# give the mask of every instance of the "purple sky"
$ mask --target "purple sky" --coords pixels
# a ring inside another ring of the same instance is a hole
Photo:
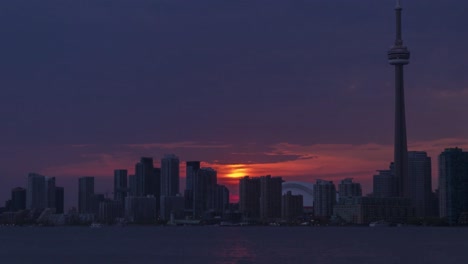
[[[351,176],[365,184],[365,192],[370,192],[370,179],[374,170],[387,168],[392,158],[393,126],[393,69],[386,62],[386,52],[394,40],[394,0],[281,0],[17,0],[0,2],[1,41],[0,46],[0,118],[2,125],[0,132],[0,204],[7,198],[12,187],[25,185],[28,171],[58,177],[57,184],[67,187],[67,205],[74,205],[78,176],[97,176],[97,191],[111,191],[110,178],[113,168],[132,168],[140,156],[152,156],[157,160],[165,153],[175,153],[183,160],[202,160],[219,169],[221,176],[229,176],[225,164],[244,164],[246,174],[269,173],[291,179],[314,181],[318,178],[338,179]],[[403,2],[404,40],[412,52],[411,63],[406,69],[407,126],[410,149],[427,150],[436,164],[436,155],[446,147],[467,147],[468,80],[467,73],[468,54],[467,15],[468,3],[461,1],[412,0]]]

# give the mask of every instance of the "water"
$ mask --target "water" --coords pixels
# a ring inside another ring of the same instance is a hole
[[[346,263],[467,263],[468,255],[468,228],[393,227],[372,228],[360,227],[230,227],[203,226],[199,227],[106,227],[100,228],[78,227],[55,227],[47,228],[25,227],[0,228],[0,263],[220,263],[224,264],[239,263],[309,263],[313,264]]]

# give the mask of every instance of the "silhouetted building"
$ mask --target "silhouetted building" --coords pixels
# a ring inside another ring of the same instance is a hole
[[[411,204],[415,210],[415,217],[427,217],[433,215],[432,210],[431,196],[432,192],[431,167],[431,158],[427,156],[427,152],[415,151],[409,151],[408,154],[408,182],[407,180],[408,197],[411,201]]]
[[[393,173],[393,165],[394,164],[390,165],[390,170],[378,170],[379,174],[373,176],[373,196],[381,198],[398,197],[397,184],[397,180]]]
[[[11,194],[11,211],[15,212],[18,211],[26,209],[26,189],[19,187],[15,187],[17,188],[12,189]]]
[[[94,177],[82,177],[78,179],[79,184],[78,193],[78,209],[80,214],[89,214],[93,213],[93,205],[94,185]]]
[[[179,158],[172,154],[164,156],[161,161],[161,191],[160,196],[176,196],[179,192]]]
[[[111,200],[107,199],[108,200],[101,201],[99,204],[98,217],[98,221],[102,223],[111,224],[115,223],[116,219],[122,217],[123,217],[122,205],[120,201]]]
[[[272,177],[269,175],[260,177],[260,218],[265,220],[270,219],[277,219],[281,218],[281,212],[282,190],[282,183],[283,181],[281,177]]]
[[[64,188],[62,187],[55,187],[55,204],[56,214],[63,214],[64,212]]]
[[[50,177],[46,178],[45,186],[46,200],[46,207],[49,208],[55,208],[56,204],[56,184],[55,177]]]
[[[197,173],[200,168],[200,161],[187,161],[186,164],[186,190],[192,190],[193,188],[193,179],[194,177]]]
[[[347,197],[340,199],[339,203],[334,208],[334,217],[346,223],[359,224],[368,224],[375,221],[385,221],[395,223],[405,223],[409,217],[413,217],[410,201],[408,198],[395,197],[391,198],[369,197]]]
[[[260,178],[251,178],[247,176],[239,180],[239,210],[242,215],[247,218],[252,219],[258,218],[260,215]]]
[[[131,196],[137,196],[138,191],[137,190],[137,179],[135,175],[129,175],[129,191],[128,195]]]
[[[227,187],[223,185],[216,185],[214,197],[214,207],[215,211],[222,213],[223,213],[228,209],[229,205],[229,191]]]
[[[316,217],[326,218],[328,219],[333,213],[333,208],[336,203],[336,191],[334,183],[331,181],[325,181],[320,179],[316,181],[314,192],[314,213]]]
[[[362,191],[361,184],[359,183],[355,183],[352,178],[347,178],[343,180],[342,180],[339,185],[339,196],[340,198],[345,197],[349,197],[362,196]]]
[[[447,149],[439,155],[439,209],[440,217],[447,219],[448,223],[452,225],[457,223],[461,213],[468,212],[468,152],[464,152],[459,148],[450,148]]]
[[[196,176],[200,167],[200,161],[189,161],[187,162],[186,163],[186,189],[184,190],[185,208],[185,209],[189,211],[193,211],[193,202],[194,204],[193,197],[193,180]]]
[[[128,189],[127,184],[127,170],[114,170],[114,200],[120,203],[122,207],[124,206],[125,202],[125,197],[126,199]]]
[[[161,198],[160,211],[160,217],[162,220],[166,220],[166,221],[171,219],[171,214],[175,219],[179,219],[183,217],[184,213],[184,198],[181,196],[162,196]]]
[[[135,165],[135,170],[137,186],[137,196],[156,195],[156,189],[157,185],[154,173],[153,159],[149,157],[141,157],[140,162]]]
[[[193,214],[194,218],[202,218],[205,212],[215,208],[215,200],[214,202],[215,194],[215,190],[217,183],[217,172],[211,168],[200,168],[197,172],[193,177],[193,208]]]
[[[287,193],[282,196],[282,200],[281,207],[282,205],[281,215],[282,219],[289,222],[295,221],[303,215],[303,196],[301,195],[293,195],[291,191],[287,191]]]
[[[137,197],[128,196],[126,199],[125,212],[125,216],[128,221],[135,223],[147,224],[151,223],[155,223],[157,214],[156,209],[157,207],[156,202],[156,198],[153,196],[141,197]]]
[[[46,187],[45,176],[40,175],[35,173],[29,173],[28,178],[27,197],[26,195],[27,203],[27,209],[31,210],[36,209],[40,210],[45,209],[47,205],[46,202]]]
[[[91,197],[91,213],[96,217],[98,217],[99,211],[99,209],[100,203],[107,200],[104,194],[93,194]]]

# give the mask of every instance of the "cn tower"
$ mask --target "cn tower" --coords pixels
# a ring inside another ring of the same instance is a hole
[[[395,66],[395,122],[394,155],[394,171],[397,182],[399,197],[408,197],[407,183],[408,179],[408,160],[407,145],[406,128],[405,111],[404,88],[404,77],[403,66],[409,64],[410,53],[406,46],[403,45],[401,15],[402,9],[400,4],[400,0],[398,0],[395,8],[396,20],[396,37],[395,42],[388,52],[388,60],[390,64]]]

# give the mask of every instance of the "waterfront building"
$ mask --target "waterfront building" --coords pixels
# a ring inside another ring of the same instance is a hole
[[[120,201],[106,199],[106,200],[100,202],[99,204],[99,208],[97,218],[99,222],[107,224],[114,224],[117,218],[121,218],[123,216],[122,205]]]
[[[393,163],[392,163],[389,170],[379,170],[377,175],[373,175],[373,196],[381,198],[398,197],[398,191],[397,180],[395,176],[394,177],[393,167]]]
[[[288,191],[287,193],[282,196],[281,209],[282,207],[281,214],[281,218],[286,221],[288,222],[292,222],[303,216],[303,196],[301,195],[293,195],[291,191]]]
[[[45,209],[47,205],[46,202],[46,187],[45,176],[35,173],[29,173],[28,178],[28,183],[26,199],[27,199],[27,209],[32,210],[34,209],[41,210]]]
[[[160,196],[176,196],[179,192],[179,158],[172,154],[163,156],[165,157],[161,159],[161,189]]]
[[[432,200],[431,195],[432,195],[431,164],[431,158],[427,156],[427,152],[417,151],[409,151],[408,154],[408,182],[407,180],[408,197],[411,201],[411,204],[415,211],[415,217],[426,217],[433,216]]]
[[[184,201],[184,197],[178,195],[176,196],[161,196],[160,209],[160,216],[161,220],[165,220],[166,221],[171,219],[171,217],[176,218],[174,219],[179,219],[183,218],[184,214],[184,210],[185,206]]]
[[[281,218],[281,212],[282,190],[282,177],[273,177],[270,175],[260,177],[260,218],[264,220],[269,220],[277,219]]]
[[[229,191],[227,187],[223,185],[216,185],[214,196],[214,209],[216,212],[223,213],[229,208]]]
[[[150,157],[142,157],[139,162],[135,165],[136,185],[137,185],[136,196],[142,196],[151,195],[156,196],[157,193],[156,190],[157,185],[154,173],[153,159]]]
[[[15,212],[18,211],[26,209],[26,189],[25,189],[21,187],[17,187],[11,190],[11,211]]]
[[[137,190],[137,180],[135,175],[129,175],[129,180],[128,184],[129,184],[128,196],[137,196],[138,191]]]
[[[94,183],[94,177],[82,177],[78,179],[79,186],[78,187],[78,210],[80,214],[89,214],[93,213],[93,207]]]
[[[384,221],[392,223],[405,223],[409,217],[413,217],[410,199],[398,197],[387,198],[377,197],[343,197],[334,208],[333,211],[334,218],[350,224],[368,224],[377,221]]]
[[[349,197],[362,196],[362,191],[361,184],[359,183],[355,183],[352,178],[346,178],[340,182],[339,187],[338,185],[339,191],[339,196],[340,198],[345,197]]]
[[[215,208],[215,190],[217,183],[217,173],[215,169],[209,168],[201,168],[196,173],[193,178],[193,207],[193,218],[203,218],[204,213]]]
[[[239,180],[239,211],[245,218],[250,219],[257,219],[260,215],[260,178],[252,178],[247,176]]]
[[[55,177],[48,177],[44,180],[46,180],[45,185],[45,196],[46,194],[45,200],[46,208],[55,208],[56,204],[56,182]]]
[[[62,187],[55,187],[55,204],[56,214],[63,214],[64,212],[64,188]]]
[[[151,223],[155,223],[157,215],[156,209],[157,207],[156,202],[156,198],[153,196],[139,197],[127,196],[125,204],[125,216],[127,220],[133,223],[147,224]]]
[[[459,148],[448,148],[439,155],[439,214],[441,218],[446,218],[450,225],[457,224],[462,213],[468,212],[468,153]]]
[[[314,216],[322,218],[329,219],[333,212],[333,208],[336,203],[336,189],[333,181],[326,181],[320,179],[316,181],[314,192]]]
[[[127,195],[128,190],[127,183],[127,170],[121,169],[117,169],[119,170],[114,170],[114,200],[120,203],[122,207],[123,207],[125,203],[125,199]]]

